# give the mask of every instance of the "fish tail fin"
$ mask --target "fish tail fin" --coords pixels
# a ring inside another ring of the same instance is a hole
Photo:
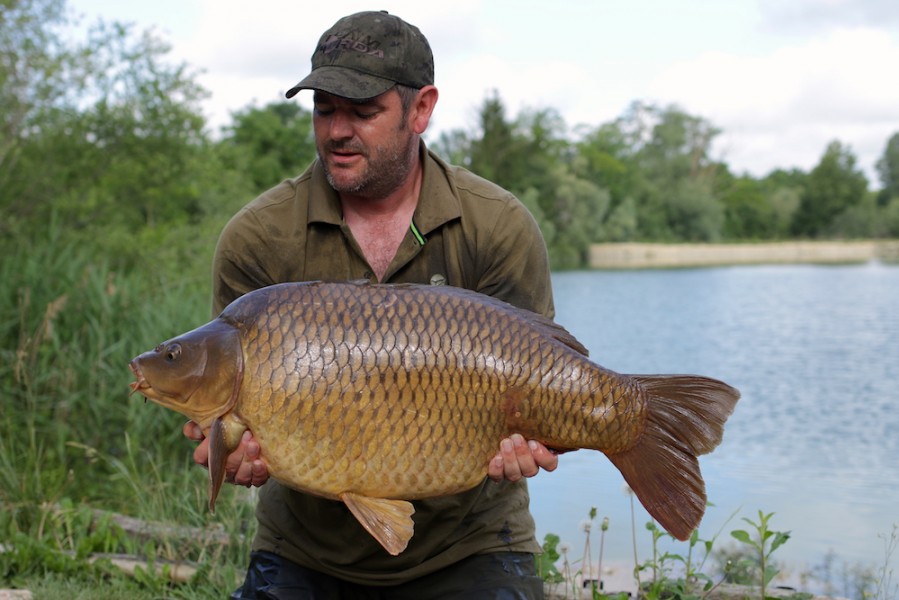
[[[737,390],[718,380],[696,376],[667,375],[653,376],[638,375],[630,377],[638,382],[646,394],[647,402],[646,428],[631,448],[608,456],[651,516],[677,539],[686,540],[699,525],[706,507],[706,494],[697,456],[710,452],[721,442],[724,424],[732,412],[740,394]]]

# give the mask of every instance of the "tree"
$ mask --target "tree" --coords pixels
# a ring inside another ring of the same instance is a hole
[[[6,177],[16,166],[21,146],[30,129],[41,121],[41,113],[51,106],[60,106],[80,90],[78,72],[74,67],[76,56],[65,47],[60,36],[60,31],[67,23],[63,0],[7,0],[0,5],[0,104],[3,108],[0,114],[0,189],[6,185]]]
[[[470,157],[470,169],[481,176],[508,189],[513,189],[519,170],[515,160],[521,157],[523,148],[520,139],[516,135],[514,122],[507,120],[505,106],[494,89],[493,94],[485,99],[479,112],[479,130],[472,139],[469,149]]]
[[[593,183],[578,177],[563,165],[559,164],[551,173],[548,188],[541,199],[544,212],[549,214],[553,224],[554,238],[550,250],[550,257],[553,268],[574,268],[583,266],[587,263],[590,244],[602,240],[603,224],[610,204],[608,192],[598,187]]]
[[[686,179],[679,182],[667,195],[667,210],[670,228],[677,240],[695,242],[715,242],[720,240],[725,218],[724,206],[715,196],[707,183],[696,179]]]
[[[150,32],[135,35],[129,26],[101,23],[91,28],[87,44],[68,53],[78,57],[78,67],[84,80],[80,96],[68,103],[51,97],[40,99],[25,135],[20,138],[17,170],[8,175],[2,203],[14,214],[33,219],[46,218],[51,210],[57,212],[75,228],[102,225],[122,225],[134,231],[141,227],[176,220],[185,221],[199,216],[199,198],[202,193],[193,169],[208,151],[199,103],[205,94],[185,65],[170,65],[164,60],[170,49]]]
[[[316,152],[312,131],[311,114],[295,102],[277,102],[258,108],[249,107],[232,115],[233,124],[225,129],[226,137],[221,143],[229,158],[230,165],[245,173],[252,182],[255,190],[260,191],[271,187],[284,178],[294,176],[315,158]]]
[[[593,181],[595,184],[608,190],[615,201],[622,201],[633,189],[633,178],[635,171],[632,158],[635,149],[622,128],[620,119],[609,123],[603,124],[593,130],[583,133],[582,138],[575,146],[579,160],[574,164],[578,175]]]
[[[899,131],[889,139],[883,155],[876,164],[876,169],[880,178],[883,188],[878,197],[878,202],[880,206],[885,206],[892,200],[899,199]]]
[[[777,237],[777,222],[776,213],[772,203],[772,199],[764,194],[762,186],[759,181],[748,176],[744,176],[734,180],[722,194],[722,199],[725,209],[725,224],[724,229],[726,237],[730,239],[769,239]]]
[[[706,241],[716,240],[721,237],[724,211],[716,192],[715,180],[720,164],[711,160],[711,143],[721,131],[704,119],[690,115],[675,106],[664,108],[638,103],[634,103],[627,117],[631,123],[629,127],[637,147],[634,158],[643,182],[635,195],[638,202],[641,234],[648,239]]]
[[[813,237],[824,233],[831,224],[836,216],[848,209],[861,203],[867,190],[867,180],[864,175],[856,166],[856,158],[849,148],[844,146],[838,141],[832,141],[828,146],[818,165],[810,172],[801,196],[800,204],[794,219],[793,230],[795,234]]]

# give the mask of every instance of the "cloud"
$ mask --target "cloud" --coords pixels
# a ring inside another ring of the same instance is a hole
[[[873,165],[882,153],[888,138],[899,129],[899,80],[888,76],[899,62],[899,44],[883,31],[865,28],[839,30],[801,45],[786,46],[766,54],[747,56],[718,52],[705,53],[693,59],[675,64],[652,82],[650,89],[655,97],[676,103],[692,114],[704,117],[725,131],[718,146],[725,161],[758,177],[777,167],[809,170],[817,163],[829,142],[836,139],[850,146],[870,179],[874,180]]]
[[[311,55],[321,34],[340,18],[354,12],[371,9],[371,4],[360,0],[351,0],[319,6],[313,12],[304,3],[282,0],[266,2],[264,9],[258,9],[242,0],[200,0],[197,11],[195,32],[176,47],[177,55],[193,65],[202,65],[201,83],[211,91],[212,99],[207,104],[207,113],[214,129],[230,121],[229,113],[250,105],[259,105],[284,99],[283,93],[309,72]],[[380,6],[426,31],[436,57],[438,78],[441,70],[441,58],[452,48],[465,47],[470,31],[471,15],[478,5],[477,0],[460,0],[451,4],[425,4],[408,0],[384,1]],[[312,102],[301,93],[298,100],[308,108]]]
[[[433,123],[439,130],[456,129],[473,130],[477,124],[478,111],[486,98],[496,90],[506,109],[506,116],[510,119],[519,115],[522,111],[550,109],[562,114],[567,125],[572,126],[582,123],[597,124],[616,118],[619,106],[605,101],[601,104],[596,100],[603,97],[603,81],[592,76],[583,66],[561,60],[529,61],[521,62],[491,54],[480,54],[464,60],[454,62],[438,83],[441,94]]]
[[[736,171],[762,176],[775,168],[813,168],[833,138],[849,145],[873,182],[873,165],[882,154],[888,137],[899,130],[899,79],[890,76],[899,62],[899,41],[878,27],[845,27],[846,23],[878,21],[878,26],[895,21],[897,11],[890,3],[871,0],[800,0],[788,3],[761,0],[758,19],[740,19],[731,35],[756,40],[746,45],[727,44],[716,37],[697,43],[656,41],[668,49],[661,55],[651,52],[652,40],[614,27],[592,36],[556,15],[547,30],[571,43],[563,48],[533,43],[535,22],[525,13],[491,14],[483,1],[466,0],[450,4],[387,0],[381,5],[424,30],[434,51],[440,100],[431,127],[432,137],[445,130],[475,128],[478,109],[491,90],[498,90],[511,118],[527,108],[558,110],[568,125],[597,126],[620,115],[634,99],[678,104],[689,113],[706,118],[723,130],[715,150]],[[308,72],[310,55],[321,33],[342,16],[371,6],[358,0],[319,6],[314,12],[294,1],[269,2],[259,11],[239,0],[198,0],[195,34],[174,46],[180,58],[205,70],[199,81],[213,94],[205,106],[213,129],[230,122],[230,111],[285,99],[283,93]],[[815,35],[763,35],[759,45],[757,26],[785,30],[813,26],[811,19],[819,19]],[[299,103],[310,108],[309,94],[299,94]]]
[[[765,30],[791,32],[810,32],[833,28],[858,27],[885,27],[899,24],[899,5],[893,0],[792,0],[788,2],[781,0],[760,0],[759,9],[762,16],[762,26]]]

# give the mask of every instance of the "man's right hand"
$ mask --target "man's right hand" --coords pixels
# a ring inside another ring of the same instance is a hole
[[[230,483],[241,485],[246,487],[263,485],[269,478],[267,466],[260,456],[260,447],[249,431],[245,431],[238,447],[228,456],[225,467],[225,480]],[[192,421],[188,421],[183,428],[183,434],[189,439],[200,442],[194,451],[193,458],[196,463],[208,468],[209,441],[204,435],[199,425]]]

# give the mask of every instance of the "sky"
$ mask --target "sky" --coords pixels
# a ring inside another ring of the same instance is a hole
[[[812,170],[831,141],[838,140],[854,153],[872,188],[881,188],[874,166],[892,135],[899,132],[899,2],[892,0],[459,0],[440,2],[382,0],[375,4],[350,0],[332,3],[272,0],[157,0],[142,3],[117,0],[69,0],[68,6],[88,23],[101,19],[133,23],[140,31],[151,28],[172,45],[171,59],[185,62],[198,71],[197,80],[212,94],[202,107],[214,132],[230,121],[230,115],[251,105],[260,106],[285,99],[283,94],[309,72],[311,55],[320,35],[342,16],[361,10],[386,10],[419,27],[431,43],[440,98],[426,139],[434,140],[441,131],[474,128],[479,106],[495,89],[511,117],[526,109],[556,109],[571,130],[580,125],[595,127],[621,116],[635,100],[677,107],[722,129],[713,147],[713,158],[725,161],[734,173],[762,177],[775,168]],[[295,97],[304,107],[311,108],[311,91]]]

